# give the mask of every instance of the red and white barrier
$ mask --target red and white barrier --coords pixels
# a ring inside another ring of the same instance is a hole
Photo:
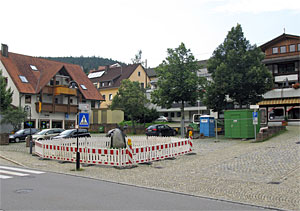
[[[80,163],[105,165],[116,166],[125,166],[165,159],[174,157],[191,152],[192,150],[192,139],[183,139],[172,137],[131,137],[127,139],[132,140],[130,145],[126,148],[122,149],[110,149],[110,139],[106,137],[99,137],[97,138],[80,138],[78,143],[80,155]],[[76,147],[77,139],[60,139],[58,140],[36,141],[35,148],[35,153],[39,156],[43,158],[74,162],[76,161],[76,153],[77,149]]]

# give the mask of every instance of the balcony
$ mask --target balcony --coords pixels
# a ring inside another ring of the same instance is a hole
[[[58,85],[54,87],[54,95],[70,95],[77,96],[77,91],[78,90],[69,88],[66,86],[62,85]]]
[[[270,99],[283,98],[287,98],[300,97],[300,89],[288,88],[284,88],[282,89],[275,89],[270,91],[263,95],[264,99]]]
[[[78,111],[78,106],[76,105],[58,104],[53,105],[52,103],[41,103],[41,112],[49,112],[53,113],[57,112],[68,113],[77,113]],[[37,102],[35,103],[36,107],[36,112],[39,112],[39,103]]]

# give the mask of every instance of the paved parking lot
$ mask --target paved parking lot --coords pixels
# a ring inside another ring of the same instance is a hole
[[[25,143],[11,144],[7,146],[1,146],[1,156],[14,161],[18,164],[33,168],[49,171],[78,175],[110,181],[157,189],[186,193],[193,195],[227,200],[267,207],[276,208],[287,210],[300,210],[300,201],[299,197],[300,193],[300,130],[299,126],[289,126],[287,132],[267,141],[259,143],[253,143],[253,140],[242,141],[240,140],[229,140],[221,138],[217,140],[213,138],[199,139],[194,139],[194,152],[190,155],[179,156],[175,159],[154,162],[150,165],[143,164],[131,169],[116,169],[111,167],[95,166],[83,167],[84,171],[74,172],[75,164],[71,163],[66,163],[62,164],[56,161],[48,160],[40,160],[38,157],[29,155],[29,149],[25,147]],[[1,159],[1,162],[9,162]]]

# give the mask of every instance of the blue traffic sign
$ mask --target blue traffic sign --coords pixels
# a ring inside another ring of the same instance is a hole
[[[79,113],[79,127],[89,127],[89,113]]]
[[[258,116],[258,112],[253,112],[253,118],[257,118]]]

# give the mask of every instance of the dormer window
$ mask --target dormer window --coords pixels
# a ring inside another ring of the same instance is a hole
[[[31,69],[35,71],[38,71],[37,67],[34,65],[30,65]]]
[[[87,90],[86,86],[82,84],[80,85],[83,90]]]
[[[21,74],[19,77],[22,82],[24,83],[28,83],[28,81],[26,77],[25,76],[21,76]]]
[[[111,86],[111,82],[108,82],[108,86]]]

